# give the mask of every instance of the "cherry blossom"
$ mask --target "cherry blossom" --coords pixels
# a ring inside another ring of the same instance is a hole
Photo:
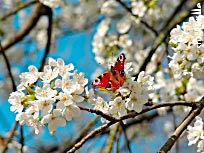
[[[170,44],[175,52],[170,63],[169,62],[169,66],[172,70],[174,74],[175,78],[187,77],[192,76],[197,78],[202,77],[202,73],[199,73],[199,71],[202,71],[203,67],[203,58],[202,60],[204,50],[202,45],[199,46],[199,41],[203,41],[203,34],[204,36],[203,29],[203,23],[201,20],[203,19],[202,14],[195,19],[194,17],[190,17],[188,22],[184,22],[182,26],[178,26],[171,31]]]
[[[203,148],[204,144],[203,146],[204,137],[203,124],[204,124],[202,120],[199,116],[196,116],[195,120],[196,118],[196,120],[194,124],[194,126],[190,126],[190,124],[187,128],[187,132],[188,132],[187,138],[189,142],[188,144],[190,147],[190,145],[198,143],[197,145],[198,149],[197,152],[201,152],[202,151],[203,153]]]
[[[44,71],[39,73],[35,66],[29,66],[29,72],[25,72],[20,75],[21,79],[21,82],[17,91],[11,93],[8,101],[11,105],[10,110],[16,113],[16,121],[19,121],[20,125],[25,124],[34,128],[35,133],[39,134],[44,124],[48,123],[48,128],[51,133],[55,132],[56,128],[59,126],[63,126],[74,117],[79,117],[81,113],[77,103],[84,101],[84,89],[88,82],[88,79],[84,78],[84,73],[79,73],[75,70],[74,72],[74,65],[71,63],[66,65],[62,59],[56,59],[49,58],[48,65],[44,65]]]
[[[66,122],[66,120],[60,115],[62,115],[61,110],[62,109],[54,109],[52,114],[49,114],[45,115],[41,121],[42,124],[44,124],[48,123],[48,128],[50,132],[52,132],[56,131],[57,126],[65,126]]]

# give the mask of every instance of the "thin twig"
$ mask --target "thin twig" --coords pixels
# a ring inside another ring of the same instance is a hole
[[[20,137],[21,135],[20,139],[21,149],[21,153],[23,153],[24,142],[24,138],[23,125],[21,125],[20,128]]]
[[[42,14],[41,15],[41,10],[43,5],[40,3],[36,3],[36,4],[31,14],[24,24],[22,26],[16,33],[15,31],[15,35],[2,42],[2,47],[6,52],[6,50],[20,41],[24,39],[24,37],[28,35],[30,31],[34,28],[40,18]]]
[[[176,130],[177,126],[176,120],[176,116],[174,111],[172,111],[172,115],[173,119],[174,130]],[[179,153],[179,139],[176,143],[175,150],[176,153]]]
[[[134,112],[127,115],[123,116],[123,119],[133,118],[139,114],[142,114],[147,112],[161,107],[165,107],[170,106],[168,107],[178,106],[182,106],[195,107],[196,103],[195,102],[181,101],[176,101],[172,102],[165,102],[152,105],[152,106],[142,110],[140,113]],[[115,118],[107,114],[106,114],[99,110],[89,108],[81,107],[83,106],[78,106],[81,110],[85,110],[85,111],[93,113],[99,115],[107,120],[112,121],[117,120],[115,121],[119,120]]]
[[[31,0],[33,1],[29,1],[24,3],[21,2],[19,6],[11,11],[0,17],[0,21],[2,21],[15,14],[21,10],[31,5],[36,3],[38,1],[36,0]]]
[[[131,8],[126,5],[125,3],[120,0],[116,0],[120,5],[121,3],[121,7],[122,5],[126,10],[128,12],[137,19],[140,18],[138,16],[133,14]],[[156,36],[158,36],[158,33],[154,28],[144,21],[145,20],[140,19],[140,22],[147,28],[152,31],[155,35]]]
[[[165,153],[169,152],[172,147],[179,137],[183,132],[196,116],[200,114],[200,113],[204,107],[204,98],[202,98],[202,100],[198,103],[197,104],[195,108],[192,108],[192,110],[190,112],[177,128],[166,142],[161,148],[158,152],[159,153]]]
[[[195,103],[195,102],[190,104],[190,102],[176,102],[170,103],[172,102],[165,102],[167,103],[163,103],[154,105],[151,107],[143,109],[140,113],[134,112],[129,114],[113,120],[108,123],[101,126],[92,131],[87,135],[83,138],[82,138],[80,142],[76,143],[68,152],[68,153],[72,153],[74,152],[82,146],[85,142],[91,138],[95,137],[98,134],[102,132],[107,128],[116,123],[130,118],[134,118],[138,116],[139,115],[143,114],[150,111],[161,107],[165,107],[170,106],[170,107],[177,106],[188,106],[193,108],[197,106],[200,102]],[[86,110],[86,111],[88,110],[84,109],[82,110]],[[103,114],[102,112],[101,114]],[[94,114],[94,111],[93,112]]]
[[[11,71],[11,66],[7,57],[5,53],[3,47],[2,49],[1,41],[0,44],[0,51],[3,56],[4,60],[5,60],[6,66],[7,67],[9,76],[11,80],[12,86],[13,91],[17,91],[15,90],[17,89],[15,83],[14,78]],[[11,127],[10,133],[8,137],[5,142],[2,152],[5,153],[8,148],[8,145],[14,135],[18,122],[16,121],[15,121],[12,128]]]
[[[96,135],[100,133],[107,128],[116,123],[116,121],[111,121],[113,122],[110,122],[99,127],[92,131],[87,135],[81,139],[81,141],[75,144],[68,152],[69,153],[73,153],[74,152],[82,146],[85,142],[91,138],[95,137]]]
[[[130,146],[130,143],[128,138],[127,135],[124,123],[121,121],[120,124],[121,122],[121,126],[124,134],[126,145],[128,149],[129,153],[132,153]]]
[[[120,124],[118,124],[120,123],[116,124],[111,128],[108,140],[106,144],[106,146],[103,152],[104,153],[110,153],[113,147],[114,141],[115,138]]]
[[[4,146],[2,150],[2,153],[6,153],[6,150],[7,152],[9,142],[11,141],[15,133],[16,128],[18,124],[18,121],[15,121],[9,133],[9,135],[4,144]]]
[[[48,17],[48,21],[47,36],[47,40],[45,52],[43,57],[39,71],[42,71],[43,68],[48,54],[49,54],[50,50],[52,35],[52,21],[53,23],[52,19],[53,21],[52,17],[53,19],[52,15],[53,17],[52,9],[50,7],[44,6],[44,8]]]
[[[97,121],[99,117],[100,116],[96,116],[96,117],[92,119],[89,123],[86,123],[88,124],[84,126],[84,127],[80,132],[77,137],[73,139],[69,145],[69,147],[68,147],[63,151],[64,153],[68,151],[68,150],[74,146],[74,144],[75,144],[81,140],[88,132]]]
[[[112,121],[110,120],[115,120],[115,118],[107,114],[106,114],[99,110],[95,109],[87,108],[81,106],[77,106],[81,109],[79,110],[85,110],[85,111],[93,113],[98,115],[102,117],[107,120]]]
[[[142,65],[139,70],[139,72],[147,70],[146,69],[146,67],[151,60],[151,59],[153,55],[156,51],[159,46],[166,40],[169,35],[169,34],[172,29],[173,28],[178,24],[182,22],[188,17],[190,13],[190,9],[182,13],[180,13],[180,14],[176,19],[169,23],[169,25],[163,30],[165,31],[160,31],[160,32],[157,38],[156,38],[148,55],[145,59]],[[136,79],[137,77],[139,73],[135,75]],[[193,7],[197,4],[195,2]]]
[[[5,61],[8,72],[8,74],[11,80],[12,86],[12,90],[15,91],[16,91],[17,88],[16,87],[15,83],[14,78],[11,71],[11,66],[7,57],[3,48],[1,44],[1,41],[0,43],[0,51]]]
[[[176,8],[172,14],[165,23],[165,24],[161,29],[160,31],[163,31],[169,24],[173,19],[174,17],[175,19],[175,17],[180,10],[181,12],[181,9],[183,6],[188,0],[182,0],[178,6]]]
[[[120,137],[122,133],[122,129],[120,127],[119,130],[116,140],[116,148],[115,153],[119,153],[119,145]]]

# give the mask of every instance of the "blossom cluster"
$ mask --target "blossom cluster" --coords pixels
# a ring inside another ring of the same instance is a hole
[[[204,25],[204,16],[200,15],[195,19],[194,17],[190,17],[188,22],[184,22],[182,26],[177,25],[177,27],[172,30],[170,34],[171,35],[170,40],[170,44],[175,52],[174,53],[171,61],[169,64],[169,66],[172,70],[174,74],[175,78],[179,78],[189,76],[187,77],[192,76],[198,78],[202,77],[204,73],[204,44],[202,43],[204,39],[204,31],[203,33]]]
[[[96,62],[106,66],[105,63],[108,63],[112,60],[109,55],[113,53],[113,57],[119,54],[120,51],[124,52],[127,58],[127,62],[131,61],[134,69],[134,73],[138,73],[140,65],[141,66],[145,58],[148,54],[150,50],[148,43],[152,43],[151,42],[154,36],[148,33],[148,38],[147,36],[143,41],[142,37],[138,37],[142,32],[146,33],[146,29],[138,23],[139,23],[140,18],[144,17],[144,14],[150,13],[151,17],[147,19],[147,22],[153,19],[153,15],[158,17],[158,13],[155,15],[157,9],[156,2],[151,4],[151,6],[148,6],[149,3],[144,4],[144,1],[138,1],[132,0],[128,3],[126,5],[130,7],[132,12],[131,14],[125,10],[121,8],[119,3],[113,0],[109,1],[105,1],[102,6],[101,12],[105,17],[100,23],[94,36],[92,41],[93,51],[95,54],[95,58]],[[134,31],[134,35],[130,35],[133,33]]]
[[[204,84],[204,80],[201,80],[193,78],[192,77],[187,79],[176,79],[168,77],[166,76],[168,76],[170,72],[166,73],[160,71],[156,73],[155,78],[155,82],[154,86],[157,92],[157,95],[159,96],[154,95],[153,100],[155,102],[175,101],[181,100],[195,102],[195,101],[199,101],[204,95],[204,87],[203,89]]]
[[[116,118],[121,117],[128,114],[128,111],[132,111],[141,112],[144,105],[144,104],[148,102],[149,96],[151,94],[154,92],[153,83],[154,78],[149,75],[145,75],[144,71],[142,71],[139,75],[136,81],[134,77],[128,77],[122,87],[120,87],[118,91],[119,93],[117,94],[108,101],[104,100],[102,97],[94,95],[93,91],[89,91],[88,98],[89,96],[88,102],[93,105],[95,109],[102,111],[104,113]]]
[[[204,127],[203,126],[204,124],[201,117],[197,116],[196,116],[195,120],[196,118],[196,120],[194,124],[194,126],[190,126],[190,124],[187,128],[187,134],[188,132],[187,138],[189,142],[188,145],[190,146],[197,143],[197,152],[203,152],[204,150],[204,130],[203,132]]]
[[[55,60],[49,57],[48,65],[44,66],[44,72],[39,72],[35,66],[28,66],[29,72],[25,72],[20,75],[21,82],[16,91],[11,93],[8,101],[11,105],[10,110],[18,114],[16,116],[16,121],[19,121],[20,125],[25,124],[34,127],[36,135],[40,132],[41,127],[48,123],[48,128],[51,133],[55,131],[58,126],[65,126],[66,122],[72,120],[72,118],[80,115],[80,110],[77,105],[78,102],[81,102],[85,99],[82,95],[84,91],[84,87],[86,86],[88,82],[83,73],[79,73],[74,69],[74,65],[72,64],[65,65],[64,60],[60,59]]]

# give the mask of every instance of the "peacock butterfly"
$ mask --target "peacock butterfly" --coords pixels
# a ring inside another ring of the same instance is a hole
[[[110,70],[104,73],[95,79],[92,83],[92,87],[95,88],[103,88],[109,91],[113,91],[113,92],[123,85],[123,84],[125,80],[124,63],[126,58],[124,53],[121,53],[119,57],[118,57],[116,62],[114,66],[111,66]]]

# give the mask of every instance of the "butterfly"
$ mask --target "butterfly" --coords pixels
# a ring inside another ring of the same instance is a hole
[[[118,88],[122,86],[125,80],[124,63],[126,58],[124,53],[121,53],[119,57],[118,57],[116,62],[114,66],[111,66],[110,70],[104,73],[95,79],[92,83],[92,87],[95,88],[101,88],[105,89],[109,91],[113,91],[113,92],[117,90]]]

